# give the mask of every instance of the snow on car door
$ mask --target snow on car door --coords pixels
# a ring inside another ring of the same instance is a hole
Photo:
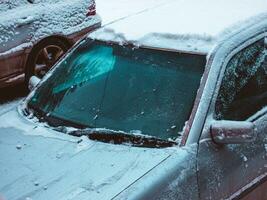
[[[0,29],[1,33],[0,40],[1,45],[0,49],[0,53],[6,52],[6,51],[30,41],[32,34],[34,30],[33,29],[32,23],[37,19],[35,19],[29,14],[31,13],[25,14],[21,10],[26,9],[25,10],[32,5],[28,5],[26,6],[20,7],[9,10],[3,13],[1,13],[0,18]]]
[[[31,45],[30,41],[32,37],[35,30],[34,29],[33,23],[35,19],[31,16],[31,12],[27,13],[27,8],[29,8],[33,5],[29,4],[31,5],[26,5],[15,8],[2,13],[1,12],[0,19],[0,33],[1,31],[0,40],[0,60],[4,60],[12,56],[12,63],[19,63],[24,62],[19,55],[24,53],[25,48],[29,47]],[[1,65],[1,76],[0,78],[4,77],[20,72],[25,70],[19,65],[15,64],[10,67],[10,63],[6,63]]]
[[[261,34],[249,39],[233,49],[229,48],[226,58],[219,63],[213,63],[212,66],[217,65],[221,70],[218,76],[218,80],[211,104],[200,140],[198,157],[199,179],[200,195],[201,199],[237,199],[244,198],[248,195],[256,199],[256,195],[260,195],[260,199],[267,199],[266,185],[267,171],[267,155],[266,151],[267,135],[267,75],[267,46],[266,37],[267,33],[262,32]],[[251,122],[255,125],[255,130],[257,137],[255,141],[249,143],[231,144],[215,144],[210,135],[210,124],[215,120],[219,121],[224,120],[244,122],[244,121]]]

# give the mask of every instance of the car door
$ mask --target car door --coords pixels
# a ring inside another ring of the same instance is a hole
[[[27,9],[31,8],[33,5],[28,3],[28,5],[19,6],[7,11],[2,13],[0,17],[1,18],[2,18],[0,25],[1,29],[1,44],[0,53],[6,52],[7,51],[13,48],[30,41],[31,37],[32,37],[34,32],[33,23],[35,20],[31,13],[26,13]],[[18,12],[19,11],[22,13],[17,14]]]
[[[25,71],[22,67],[24,61],[22,60],[20,55],[24,53],[24,50],[32,45],[30,42],[34,32],[35,32],[34,21],[37,19],[32,16],[31,11],[25,12],[34,5],[30,4],[29,5],[25,5],[17,7],[2,13],[0,17],[0,28],[1,32],[0,39],[0,58],[2,62],[0,67],[1,69],[0,78],[6,77],[13,74]]]
[[[253,30],[242,32],[228,39],[233,41],[220,44],[221,45],[210,58],[211,68],[211,75],[213,79],[214,88],[208,87],[211,96],[209,101],[207,100],[208,107],[199,142],[198,157],[198,178],[200,199],[267,199],[267,46],[266,29],[266,25],[262,25],[257,27]],[[232,125],[235,124],[236,128],[234,134],[241,134],[247,128],[242,124],[250,124],[254,126],[253,133],[256,137],[249,142],[242,138],[239,141],[222,144],[215,143],[211,136],[212,128],[215,123],[221,123],[222,127],[219,131],[223,135],[225,130],[229,129],[233,129]],[[217,68],[217,75],[215,72],[214,68]]]

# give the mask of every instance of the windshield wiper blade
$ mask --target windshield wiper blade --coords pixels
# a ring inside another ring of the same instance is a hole
[[[66,127],[64,126],[79,128],[79,129],[88,128],[88,127],[91,128],[91,126],[80,123],[65,119],[64,118],[55,116],[50,114],[48,116],[48,113],[37,107],[38,106],[27,104],[29,105],[25,108],[24,113],[26,116],[30,115],[31,112],[37,117],[40,122],[45,122],[49,124],[51,126],[56,128],[53,129],[58,130],[62,130],[58,127]],[[29,110],[30,108],[31,110],[31,111]]]
[[[133,146],[141,147],[154,148],[158,148],[171,147],[176,145],[178,144],[174,141],[168,140],[164,140],[156,137],[144,135],[140,134],[128,133],[121,131],[117,131],[106,129],[101,129],[94,128],[90,129],[81,129],[72,131],[68,133],[69,135],[78,136],[78,137],[82,136],[86,136],[90,139],[108,143],[119,144],[130,144]]]

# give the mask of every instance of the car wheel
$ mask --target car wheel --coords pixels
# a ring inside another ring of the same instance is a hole
[[[26,66],[25,75],[25,84],[28,85],[30,77],[35,76],[41,79],[53,66],[61,56],[63,56],[71,46],[70,44],[58,38],[48,38],[40,42],[35,46],[33,48],[31,52],[28,57]]]

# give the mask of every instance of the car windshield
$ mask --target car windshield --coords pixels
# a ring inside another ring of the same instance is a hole
[[[60,62],[52,74],[42,83],[28,103],[29,107],[38,113],[42,113],[43,118],[50,122],[53,126],[65,125],[78,126],[93,128],[104,128],[112,130],[120,130],[128,133],[135,132],[163,139],[176,138],[183,127],[191,112],[196,93],[200,83],[200,79],[204,70],[206,60],[204,55],[189,54],[145,48],[140,48],[129,45],[112,44],[88,39],[84,41]]]

